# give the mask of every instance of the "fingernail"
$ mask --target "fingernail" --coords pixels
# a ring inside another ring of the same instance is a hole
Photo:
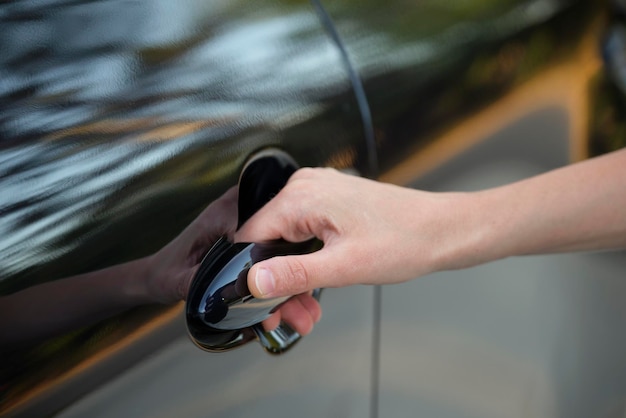
[[[256,287],[263,296],[271,295],[275,288],[275,280],[270,270],[266,268],[258,268],[256,273],[255,280]]]

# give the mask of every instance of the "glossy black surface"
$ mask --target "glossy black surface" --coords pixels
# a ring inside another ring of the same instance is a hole
[[[351,76],[357,74],[364,88],[385,180],[405,184],[462,149],[471,148],[494,128],[518,118],[524,127],[525,115],[555,104],[565,109],[575,159],[623,146],[623,1],[614,1],[615,19],[602,20],[608,2],[577,0],[426,0],[420,1],[324,0],[331,22],[321,21],[315,8],[307,1],[102,1],[21,1],[0,3],[0,294],[4,297],[70,276],[150,255],[179,233],[204,207],[237,182],[250,157],[267,147],[287,151],[300,166],[367,167],[366,126]],[[366,416],[368,411],[371,345],[371,295],[362,288],[327,295],[323,300],[325,320],[294,352],[272,363],[254,347],[212,357],[187,341],[181,307],[139,306],[94,322],[84,315],[68,329],[44,335],[37,343],[4,353],[0,361],[0,414],[11,416],[109,416],[176,414],[191,416]],[[471,385],[457,389],[453,384],[431,393],[411,384],[382,390],[409,391],[406,399],[458,399],[480,386],[484,370],[467,371]],[[255,326],[229,340],[234,344],[257,339],[267,350],[279,352],[295,336],[283,327],[277,336],[263,333]],[[610,373],[595,376],[592,362],[579,375],[578,395],[595,391]],[[539,371],[555,381],[567,373],[558,351]],[[608,72],[603,75],[594,55],[580,53],[597,47],[603,41]],[[530,395],[510,410],[523,414],[539,401]],[[404,349],[404,327],[385,343]],[[539,80],[543,83],[519,104],[519,92]],[[346,55],[328,32],[335,27]],[[172,344],[181,349],[178,357],[168,358]],[[484,318],[502,316],[496,305]],[[444,353],[449,345],[433,345],[434,353]],[[590,374],[598,385],[582,387]],[[403,372],[406,357],[394,355]],[[428,416],[428,402],[420,402],[421,412]],[[581,77],[571,77],[572,69],[584,69]],[[20,319],[26,306],[8,318]],[[591,414],[606,416],[598,407]],[[556,97],[543,95],[556,88]],[[605,22],[612,26],[605,38]]]
[[[300,165],[350,167],[359,159],[362,124],[347,72],[335,45],[320,24],[315,10],[307,2],[245,1],[86,1],[10,1],[0,4],[0,228],[0,295],[8,295],[46,283],[150,255],[175,237],[205,207],[238,181],[241,170],[253,154],[270,147],[286,150]],[[69,330],[53,331],[34,344],[3,354],[1,362],[0,414],[9,411],[43,416],[61,408],[155,350],[153,343],[139,344],[119,361],[102,368],[88,368],[95,356],[114,349],[170,312],[169,307],[139,306],[94,323],[83,315]],[[66,387],[53,382],[68,381],[68,376],[79,376]],[[162,343],[172,336],[157,337]],[[50,306],[63,305],[51,299]]]
[[[387,3],[374,0],[360,1],[329,1],[325,3],[357,71],[361,78],[371,111],[378,149],[381,173],[390,170],[412,153],[416,153],[436,140],[439,135],[454,126],[456,121],[463,120],[527,81],[546,68],[570,56],[591,22],[604,6],[604,1],[558,0],[443,1],[419,1],[406,8],[402,2]]]
[[[205,257],[191,286],[186,307],[187,324],[190,335],[196,344],[205,349],[212,351],[221,351],[235,347],[235,342],[246,341],[245,335],[250,335],[250,330],[244,330],[258,324],[269,317],[288,297],[269,299],[257,299],[252,297],[247,286],[247,275],[251,266],[260,261],[276,256],[310,253],[320,249],[323,244],[318,240],[312,240],[300,243],[291,243],[284,241],[264,243],[231,243],[222,237]]]
[[[248,219],[275,196],[285,185],[291,176],[299,167],[298,163],[286,152],[273,148],[268,148],[254,153],[244,166],[239,178],[238,189],[238,215],[237,228],[241,227]]]
[[[192,282],[186,302],[186,316],[188,331],[193,341],[204,350],[220,352],[235,348],[250,341],[250,336],[257,335],[262,346],[272,354],[283,353],[299,339],[299,335],[284,323],[271,334],[267,334],[260,323],[277,310],[288,297],[261,300],[252,297],[247,285],[247,273],[255,263],[276,256],[311,253],[321,248],[323,243],[316,239],[298,243],[279,241],[260,243],[233,243],[223,236],[214,245],[203,259]],[[299,165],[288,154],[278,149],[268,148],[254,154],[245,165],[239,178],[238,193],[238,228],[278,193],[297,169]]]
[[[233,185],[250,153],[268,146],[283,148],[303,165],[324,165],[350,154],[349,165],[355,160],[354,148],[361,139],[360,117],[343,64],[308,3],[292,5],[270,2],[206,2],[190,0],[172,4],[163,1],[127,2],[12,2],[1,5],[2,26],[0,147],[2,206],[0,255],[5,262],[0,268],[0,290],[5,293],[65,275],[69,261],[75,270],[90,270],[108,254],[108,263],[152,250],[188,222],[191,214]]]

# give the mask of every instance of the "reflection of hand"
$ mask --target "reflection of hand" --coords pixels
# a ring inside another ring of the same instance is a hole
[[[0,299],[0,349],[11,349],[92,324],[135,306],[153,303],[172,303],[184,299],[201,258],[220,236],[234,231],[236,220],[236,188],[233,188],[203,211],[179,236],[154,255],[138,259],[103,269],[34,286]]]
[[[171,242],[155,254],[148,258],[148,273],[146,277],[144,290],[150,302],[165,303],[172,303],[186,298],[193,278],[204,256],[208,250],[220,237],[225,235],[231,238],[236,228],[237,198],[237,188],[232,188],[211,204],[181,233]],[[264,322],[264,328],[269,329],[274,329],[281,319],[287,322],[302,335],[306,335],[313,328],[313,324],[318,321],[321,315],[321,311],[317,302],[310,294],[304,294],[296,297],[283,304],[277,313]]]
[[[189,287],[203,257],[215,242],[223,235],[232,236],[236,228],[237,200],[237,188],[233,187],[218,199],[213,202],[189,225],[172,241],[156,253],[147,259],[148,273],[143,284],[143,291],[150,302],[163,303],[171,303],[186,299]]]
[[[218,238],[223,235],[232,235],[236,226],[237,200],[237,189],[233,188],[211,204],[181,233],[171,242],[153,255],[96,271],[62,279],[31,287],[10,295],[0,297],[0,352],[13,349],[92,324],[135,306],[154,303],[174,303],[186,298],[188,289],[202,258]],[[303,295],[286,302],[277,313],[264,324],[269,329],[276,328],[281,317],[302,335],[311,331],[313,324],[310,312],[316,313],[319,320],[319,305],[310,295]]]

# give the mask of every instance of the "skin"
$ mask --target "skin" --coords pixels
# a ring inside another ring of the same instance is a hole
[[[184,300],[202,257],[220,236],[225,235],[236,241],[255,242],[278,239],[296,242],[316,237],[324,241],[324,248],[314,254],[273,258],[254,264],[247,277],[252,295],[263,298],[296,294],[264,323],[265,329],[274,329],[282,319],[303,335],[309,334],[321,317],[321,307],[309,293],[314,288],[347,286],[357,284],[387,284],[404,282],[435,271],[464,268],[511,256],[573,251],[591,251],[626,247],[626,182],[621,174],[626,166],[626,149],[501,187],[470,193],[434,193],[399,187],[343,174],[331,169],[301,169],[293,175],[283,190],[236,232],[237,194],[235,187],[208,206],[181,234],[155,254],[101,270],[54,281],[0,298],[0,347],[12,350],[101,320],[136,306],[155,303],[169,304]]]
[[[626,247],[626,149],[615,152],[497,188],[467,193],[435,193],[409,189],[347,175],[332,169],[304,168],[295,173],[282,191],[246,223],[235,235],[236,241],[261,241],[281,238],[290,241],[301,241],[315,236],[324,242],[324,248],[313,254],[272,258],[254,265],[248,275],[248,286],[255,297],[272,297],[304,293],[319,287],[340,287],[358,284],[389,284],[403,282],[437,271],[465,268],[512,256],[578,251],[594,251]],[[301,313],[297,320],[303,328],[313,327],[315,317]]]
[[[146,257],[100,270],[58,280],[35,286],[7,296],[0,297],[0,351],[13,350],[31,345],[47,338],[77,329],[97,322],[136,306],[150,304],[173,304],[186,298],[192,280],[204,255],[221,236],[226,235],[232,238],[236,225],[237,201],[237,188],[232,188],[221,197],[212,203],[184,230],[173,240],[156,253]],[[322,314],[316,300],[306,293],[294,298],[282,306],[278,314],[267,322],[266,327],[276,327],[282,318],[303,335],[307,334]]]

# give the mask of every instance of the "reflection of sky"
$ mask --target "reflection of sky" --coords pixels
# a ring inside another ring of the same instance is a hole
[[[224,23],[212,24],[213,16],[209,16],[206,31],[189,29],[200,26],[199,17],[189,13],[168,14],[170,7],[158,2],[141,3],[146,10],[138,10],[135,2],[130,7],[116,2],[95,3],[86,10],[83,5],[67,7],[42,21],[24,23],[31,28],[24,29],[21,22],[3,25],[3,50],[7,50],[5,64],[15,59],[19,65],[3,65],[0,69],[0,93],[9,94],[35,89],[38,100],[15,101],[4,109],[0,129],[10,135],[40,134],[61,129],[102,116],[103,111],[114,112],[130,101],[143,101],[139,109],[123,109],[131,114],[167,116],[170,120],[185,117],[215,117],[215,104],[233,109],[228,103],[235,102],[239,112],[270,113],[264,116],[271,119],[295,101],[306,102],[317,92],[323,95],[343,84],[344,73],[337,65],[337,55],[330,43],[324,41],[316,17],[307,10],[260,19],[224,16]],[[142,56],[149,48],[158,52],[159,48],[178,48],[179,59],[153,65],[145,65]],[[193,2],[188,2],[187,8],[177,2],[175,7],[183,11],[198,6]],[[153,35],[156,23],[151,20],[162,23],[157,36]],[[32,58],[43,50],[42,58]],[[90,22],[82,26],[77,23],[83,20]],[[162,22],[165,13],[168,17],[168,23]],[[70,37],[74,26],[80,28]],[[124,5],[124,14],[118,11]]]
[[[81,242],[71,242],[61,247],[52,244],[56,239],[86,223],[97,220],[98,212],[108,196],[113,195],[128,179],[147,171],[178,151],[182,144],[170,142],[149,150],[143,149],[132,143],[114,146],[105,144],[68,154],[66,147],[52,147],[47,144],[34,144],[16,151],[8,150],[0,154],[4,158],[1,162],[0,187],[5,197],[1,203],[0,209],[3,213],[0,223],[0,256],[3,260],[0,271],[3,277],[19,271],[24,264],[29,265],[35,261],[42,262],[69,251]],[[41,162],[30,168],[23,168],[22,164],[30,164],[34,159]],[[20,169],[19,175],[4,175],[14,169]],[[82,164],[88,160],[93,164]]]
[[[318,101],[346,91],[346,79],[337,54],[307,3],[304,9],[277,10],[257,15],[258,4],[188,0],[182,3],[162,0],[146,2],[105,1],[71,5],[64,2],[16,3],[0,5],[0,50],[0,134],[5,145],[0,151],[0,188],[2,192],[0,226],[0,277],[5,278],[26,267],[66,253],[81,242],[63,239],[86,224],[97,225],[103,216],[111,216],[110,198],[135,179],[201,142],[208,145],[257,125],[279,130],[312,117],[325,109]],[[171,142],[135,141],[138,136],[146,139],[159,126],[190,121],[210,121],[215,127],[205,127],[202,135],[191,135]],[[125,133],[123,123],[141,120],[141,125]],[[146,53],[158,57],[145,60]],[[31,139],[51,138],[35,143]],[[151,191],[142,190],[144,199]]]
[[[325,110],[325,102],[349,89],[339,55],[321,28],[308,3],[283,9],[269,9],[264,2],[188,0],[175,2],[164,0],[139,2],[115,1],[93,1],[82,4],[60,0],[0,4],[0,191],[0,237],[0,277],[6,277],[46,257],[53,258],[79,244],[65,238],[87,222],[95,225],[104,216],[111,216],[110,198],[134,179],[172,159],[184,149],[221,142],[247,129],[280,130],[311,118]],[[350,40],[350,52],[361,70],[374,75],[396,69],[441,61],[472,43],[496,40],[549,18],[567,2],[555,0],[518,1],[518,6],[492,20],[456,22],[424,38],[398,41],[392,28],[378,27],[356,18],[341,21],[343,34]],[[192,121],[207,121],[201,134],[164,142],[149,141],[153,131],[170,123],[183,123]],[[141,121],[135,128],[124,128],[126,122]],[[142,190],[142,197],[150,196],[152,190]],[[15,146],[28,141],[30,146]]]

